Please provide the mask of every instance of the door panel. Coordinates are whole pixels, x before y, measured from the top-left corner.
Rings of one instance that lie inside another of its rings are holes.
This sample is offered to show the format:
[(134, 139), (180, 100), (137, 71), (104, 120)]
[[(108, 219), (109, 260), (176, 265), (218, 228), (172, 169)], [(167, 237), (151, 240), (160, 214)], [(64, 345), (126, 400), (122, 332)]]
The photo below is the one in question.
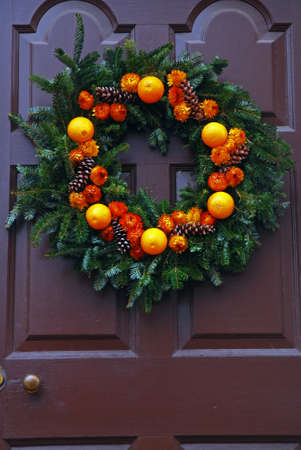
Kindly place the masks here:
[(80, 445), (51, 445), (41, 446), (27, 447), (29, 446), (23, 447), (11, 447), (12, 450), (17, 450), (15, 449), (22, 450), (128, 450), (130, 447), (127, 445), (88, 445), (82, 444)]
[[(7, 237), (6, 231), (1, 230), (3, 279), (0, 305), (1, 363), (7, 373), (8, 385), (0, 394), (4, 401), (0, 413), (0, 448), (99, 449), (167, 450), (177, 449), (258, 450), (295, 450), (301, 441), (300, 348), (299, 242), (300, 222), (299, 194), (300, 190), (300, 158), (296, 150), (297, 168), (288, 177), (286, 187), (292, 205), (281, 221), (281, 229), (275, 234), (262, 234), (262, 246), (253, 257), (245, 273), (226, 276), (224, 285), (217, 289), (205, 284), (192, 284), (181, 292), (170, 294), (147, 315), (136, 309), (125, 311), (126, 294), (107, 289), (101, 293), (94, 293), (90, 280), (72, 271), (72, 261), (67, 259), (49, 260), (43, 256), (48, 250), (47, 240), (33, 250), (29, 240), (30, 228), (21, 224)], [(3, 67), (1, 78), (3, 89), (0, 124), (3, 138), (3, 161), (0, 180), (4, 219), (7, 213), (8, 188), (16, 184), (16, 164), (36, 164), (33, 148), (19, 130), (10, 130), (7, 114), (11, 109), (26, 115), (29, 106), (49, 103), (49, 97), (35, 88), (28, 80), (30, 74), (35, 73), (51, 77), (64, 67), (51, 56), (56, 46), (71, 51), (74, 37), (74, 12), (81, 12), (85, 23), (86, 41), (84, 52), (117, 45), (130, 36), (134, 38), (138, 48), (150, 49), (174, 39), (176, 55), (184, 49), (201, 51), (207, 60), (216, 54), (229, 59), (230, 64), (222, 78), (243, 85), (263, 109), (265, 118), (278, 126), (283, 137), (297, 150), (300, 137), (299, 85), (301, 14), (298, 0), (268, 0), (241, 0), (131, 1), (3, 0), (3, 13), (0, 17), (3, 33), (3, 53), (12, 64)], [(147, 135), (132, 132), (127, 139), (131, 147), (120, 159), (132, 190), (144, 187), (157, 199), (175, 200), (180, 185), (187, 179), (190, 183), (191, 155), (178, 138), (171, 137), (168, 156), (164, 157), (147, 147)], [(42, 384), (38, 395), (29, 395), (23, 388), (23, 378), (30, 373), (39, 374)]]
[(246, 2), (239, 0), (223, 0), (218, 2), (213, 2), (206, 8), (202, 9), (195, 19), (191, 32), (176, 34), (176, 51), (177, 55), (186, 48), (190, 52), (201, 52), (207, 61), (217, 55), (229, 61), (229, 66), (224, 71), (220, 79), (233, 82), (249, 90), (253, 99), (262, 109), (263, 115), (278, 126), (292, 127), (293, 118), (293, 100), (288, 92), (292, 89), (293, 78), (292, 31), (290, 23), (273, 23), (269, 11), (264, 8), (259, 9), (261, 3), (256, 1)]
[(279, 444), (275, 443), (271, 444), (266, 444), (261, 443), (257, 444), (201, 444), (188, 444), (183, 446), (183, 450), (298, 450), (298, 444), (285, 444), (283, 443)]
[[(184, 318), (181, 328), (186, 336), (183, 341), (185, 348), (238, 348), (293, 347), (295, 339), (294, 334), (295, 307), (294, 292), (292, 243), (295, 216), (291, 210), (291, 223), (287, 213), (279, 233), (263, 236), (263, 248), (258, 251), (244, 274), (225, 277), (225, 285), (220, 289), (213, 289), (208, 286), (196, 287), (191, 294), (190, 307), (185, 299), (181, 310)], [(297, 137), (292, 127), (295, 122), (292, 97), (288, 94), (292, 88), (293, 79), (292, 54), (292, 31), (290, 23), (273, 23), (269, 11), (259, 2), (246, 2), (238, 0), (224, 0), (210, 3), (206, 8), (199, 3), (194, 10), (194, 22), (190, 33), (176, 33), (175, 39), (177, 56), (184, 50), (202, 52), (207, 62), (216, 55), (229, 60), (229, 66), (220, 78), (231, 81), (248, 89), (255, 101), (262, 108), (264, 117), (273, 122), (284, 132), (290, 131), (289, 139), (292, 144)], [(295, 180), (291, 174), (288, 191), (290, 199), (294, 199)], [(187, 327), (189, 310), (193, 311), (191, 315), (191, 324)], [(249, 284), (253, 289), (245, 289)]]

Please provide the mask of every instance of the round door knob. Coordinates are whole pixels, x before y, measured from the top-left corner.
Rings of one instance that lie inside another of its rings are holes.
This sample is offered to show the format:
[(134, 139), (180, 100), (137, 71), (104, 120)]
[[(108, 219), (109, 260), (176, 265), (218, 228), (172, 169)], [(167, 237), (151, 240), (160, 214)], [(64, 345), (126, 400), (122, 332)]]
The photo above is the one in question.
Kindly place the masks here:
[(40, 386), (40, 379), (37, 375), (31, 374), (27, 374), (29, 375), (26, 375), (23, 381), (23, 385), (25, 390), (29, 393), (35, 393), (39, 390)]

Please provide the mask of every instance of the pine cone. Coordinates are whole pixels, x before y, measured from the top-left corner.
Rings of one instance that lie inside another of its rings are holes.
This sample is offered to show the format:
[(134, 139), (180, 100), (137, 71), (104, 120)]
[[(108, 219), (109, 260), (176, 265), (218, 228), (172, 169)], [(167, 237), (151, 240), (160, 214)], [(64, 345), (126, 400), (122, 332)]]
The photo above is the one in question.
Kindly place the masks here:
[(204, 114), (201, 107), (200, 106), (199, 99), (193, 88), (188, 80), (184, 80), (180, 85), (182, 89), (184, 96), (184, 100), (191, 109), (191, 117), (196, 119), (197, 120), (203, 120), (204, 118)]
[(176, 234), (182, 236), (186, 236), (198, 234), (199, 235), (203, 235), (203, 236), (209, 233), (210, 232), (214, 232), (215, 230), (214, 226), (212, 225), (202, 225), (199, 223), (190, 222), (182, 225), (176, 225), (172, 232), (171, 231), (171, 236)]
[(231, 166), (236, 166), (240, 164), (244, 159), (246, 159), (250, 150), (249, 146), (244, 145), (240, 147), (235, 149), (233, 153), (232, 153), (229, 161), (219, 169), (220, 174), (221, 173), (226, 173)]
[(94, 159), (90, 158), (86, 158), (81, 162), (80, 162), (76, 168), (75, 173), (75, 177), (69, 182), (68, 187), (68, 191), (71, 192), (81, 192), (88, 183), (91, 170), (94, 167), (95, 163)]
[(97, 87), (96, 90), (97, 95), (99, 100), (110, 104), (115, 103), (120, 103), (124, 104), (128, 102), (132, 102), (136, 99), (137, 95), (123, 90), (119, 88), (109, 87)]
[(126, 254), (130, 249), (130, 244), (128, 240), (127, 239), (127, 234), (117, 220), (113, 220), (111, 224), (113, 228), (114, 232), (114, 240), (116, 241), (118, 249), (119, 250), (121, 254)]

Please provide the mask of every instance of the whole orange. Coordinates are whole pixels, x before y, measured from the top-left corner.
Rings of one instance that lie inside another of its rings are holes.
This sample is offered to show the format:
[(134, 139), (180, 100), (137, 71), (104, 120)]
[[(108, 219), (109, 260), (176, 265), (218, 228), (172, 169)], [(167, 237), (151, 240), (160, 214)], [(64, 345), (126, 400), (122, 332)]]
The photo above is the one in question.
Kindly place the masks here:
[(71, 120), (68, 125), (67, 129), (67, 133), (71, 140), (80, 143), (90, 140), (93, 137), (94, 133), (94, 126), (92, 122), (88, 119), (84, 117), (79, 116)]
[(176, 210), (175, 212), (174, 210), (171, 216), (175, 224), (178, 225), (178, 224), (181, 225), (187, 223), (187, 216), (184, 211), (180, 210)]
[(208, 185), (210, 188), (211, 189), (215, 191), (221, 191), (225, 190), (228, 186), (228, 183), (225, 174), (217, 172), (212, 172), (208, 179)]
[(145, 253), (152, 255), (156, 255), (161, 253), (166, 249), (167, 245), (167, 237), (165, 233), (161, 230), (158, 228), (149, 228), (142, 234), (141, 241), (141, 246)]
[(207, 208), (211, 215), (218, 219), (224, 219), (229, 217), (232, 213), (234, 209), (234, 201), (231, 195), (225, 192), (216, 192), (209, 197), (207, 203)]
[(95, 203), (88, 208), (86, 212), (86, 219), (90, 227), (94, 229), (99, 230), (106, 228), (111, 222), (111, 213), (109, 208), (105, 205), (101, 203)]
[(154, 76), (147, 76), (143, 78), (139, 81), (138, 88), (138, 95), (141, 100), (146, 103), (154, 103), (160, 100), (164, 93), (164, 86), (161, 80), (158, 78)]
[(122, 122), (126, 119), (127, 113), (127, 109), (125, 105), (118, 103), (113, 103), (110, 108), (110, 114), (111, 118), (117, 122)]
[(214, 225), (216, 221), (216, 218), (211, 215), (208, 211), (204, 211), (201, 215), (200, 220), (201, 225)]
[(226, 141), (228, 136), (228, 134), (227, 130), (225, 126), (217, 122), (210, 122), (204, 126), (201, 137), (202, 137), (203, 142), (208, 146), (213, 148), (214, 147), (222, 146)]

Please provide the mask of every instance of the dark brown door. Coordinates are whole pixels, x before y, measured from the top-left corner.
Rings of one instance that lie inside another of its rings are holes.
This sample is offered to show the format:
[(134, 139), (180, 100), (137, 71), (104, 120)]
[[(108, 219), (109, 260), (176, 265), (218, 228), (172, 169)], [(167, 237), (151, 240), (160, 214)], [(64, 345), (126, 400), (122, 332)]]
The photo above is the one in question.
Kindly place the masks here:
[[(144, 450), (296, 450), (301, 442), (301, 382), (299, 266), (300, 198), (301, 86), (301, 15), (300, 0), (164, 0), (88, 0), (2, 0), (0, 17), (1, 35), (1, 178), (1, 215), (3, 224), (9, 208), (9, 190), (16, 182), (16, 164), (35, 164), (33, 149), (19, 130), (11, 130), (6, 114), (13, 109), (24, 115), (31, 105), (47, 104), (50, 100), (28, 82), (31, 72), (51, 77), (63, 67), (53, 59), (53, 50), (57, 47), (72, 48), (75, 12), (82, 13), (86, 28), (85, 52), (121, 43), (126, 38), (136, 39), (137, 47), (149, 50), (172, 39), (177, 55), (184, 49), (202, 51), (207, 59), (216, 54), (231, 61), (223, 77), (245, 86), (263, 109), (265, 117), (277, 125), (281, 134), (295, 149), (296, 169), (288, 177), (286, 186), (292, 206), (283, 218), (280, 232), (263, 236), (263, 243), (244, 274), (226, 277), (224, 286), (217, 289), (201, 284), (169, 296), (148, 315), (137, 310), (125, 311), (125, 298), (109, 289), (97, 295), (86, 278), (72, 272), (70, 261), (63, 260), (49, 261), (43, 256), (47, 249), (47, 241), (38, 250), (30, 247), (28, 227), (21, 224), (9, 234), (1, 227), (1, 273), (0, 336), (1, 364), (7, 376), (7, 384), (0, 394), (0, 448), (71, 450), (123, 450), (127, 449)], [(192, 159), (176, 138), (172, 141), (168, 158), (164, 159), (149, 150), (144, 136), (133, 133), (129, 138), (132, 148), (124, 162), (136, 168), (136, 185), (148, 188), (154, 196), (173, 197), (186, 174)], [(30, 373), (41, 378), (40, 392), (31, 396), (23, 388), (23, 378)], [(153, 181), (154, 169), (158, 175)]]

